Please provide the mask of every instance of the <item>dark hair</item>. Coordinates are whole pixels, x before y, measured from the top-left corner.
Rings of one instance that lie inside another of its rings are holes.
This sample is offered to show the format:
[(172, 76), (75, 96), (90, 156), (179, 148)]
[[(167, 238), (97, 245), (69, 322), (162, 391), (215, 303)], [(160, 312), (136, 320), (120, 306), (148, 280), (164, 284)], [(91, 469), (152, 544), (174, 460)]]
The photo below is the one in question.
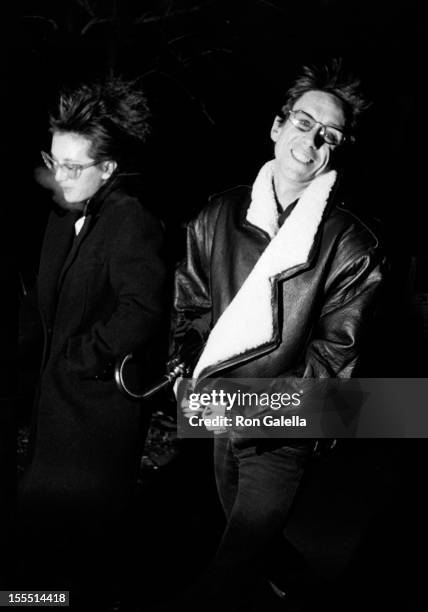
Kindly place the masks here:
[(301, 73), (296, 79), (292, 86), (288, 90), (286, 96), (286, 101), (281, 110), (280, 116), (285, 118), (287, 111), (291, 110), (296, 101), (305, 93), (309, 91), (322, 91), (334, 95), (342, 102), (345, 114), (346, 126), (351, 135), (355, 132), (360, 114), (370, 106), (361, 89), (361, 81), (353, 74), (344, 70), (342, 58), (333, 58), (330, 63), (319, 66), (304, 66)]
[(64, 91), (60, 96), (59, 103), (56, 111), (50, 114), (50, 132), (72, 132), (83, 136), (91, 141), (90, 153), (93, 158), (99, 160), (113, 160), (117, 162), (119, 168), (127, 167), (138, 158), (139, 150), (146, 141), (150, 130), (148, 122), (150, 115), (146, 97), (139, 87), (132, 81), (126, 81), (121, 78), (117, 77), (106, 81), (99, 81), (89, 84), (81, 84), (72, 90)]

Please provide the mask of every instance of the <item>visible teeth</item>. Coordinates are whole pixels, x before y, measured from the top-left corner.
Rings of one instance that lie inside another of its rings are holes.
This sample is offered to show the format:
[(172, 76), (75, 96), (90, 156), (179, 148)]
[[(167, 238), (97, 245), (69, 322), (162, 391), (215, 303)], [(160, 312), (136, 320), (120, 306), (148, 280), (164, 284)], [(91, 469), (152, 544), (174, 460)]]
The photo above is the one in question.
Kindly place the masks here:
[(302, 163), (308, 164), (312, 162), (312, 158), (300, 151), (294, 151), (293, 149), (292, 153), (293, 155), (297, 160), (298, 161)]

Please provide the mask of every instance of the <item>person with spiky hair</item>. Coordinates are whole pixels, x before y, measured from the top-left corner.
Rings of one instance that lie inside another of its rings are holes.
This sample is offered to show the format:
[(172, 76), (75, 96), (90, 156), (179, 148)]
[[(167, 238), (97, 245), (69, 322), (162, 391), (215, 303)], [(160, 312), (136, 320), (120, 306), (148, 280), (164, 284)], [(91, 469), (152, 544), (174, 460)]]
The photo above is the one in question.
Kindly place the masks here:
[[(384, 258), (376, 235), (354, 214), (343, 205), (338, 187), (338, 172), (355, 137), (358, 120), (367, 103), (361, 91), (359, 80), (345, 71), (341, 61), (333, 61), (325, 66), (304, 68), (290, 89), (269, 133), (274, 145), (274, 158), (263, 165), (251, 186), (240, 186), (212, 197), (209, 204), (188, 227), (187, 256), (176, 273), (173, 364), (185, 360), (199, 388), (211, 378), (292, 380), (353, 377), (361, 363), (361, 353), (384, 275)], [(214, 458), (217, 487), (227, 523), (216, 554), (208, 572), (188, 596), (187, 608), (237, 610), (249, 603), (261, 578), (279, 595), (285, 592), (274, 580), (275, 562), (278, 570), (282, 559), (273, 555), (273, 545), (279, 541), (308, 460), (314, 449), (314, 440), (275, 437), (255, 439), (233, 425), (234, 408), (206, 406), (203, 414), (231, 417), (232, 427), (211, 425), (214, 436)], [(252, 410), (251, 416), (263, 415), (263, 405)], [(186, 417), (193, 415), (186, 401), (182, 406)]]
[(77, 562), (71, 551), (81, 546), (79, 563), (75, 563), (70, 575), (57, 559), (50, 569), (66, 581), (79, 573), (79, 565), (88, 567), (92, 554), (101, 552), (100, 542), (113, 543), (113, 531), (103, 532), (107, 525), (113, 526), (129, 502), (137, 481), (140, 458), (148, 426), (149, 412), (119, 392), (114, 381), (114, 362), (127, 354), (136, 352), (154, 363), (165, 309), (165, 267), (162, 255), (163, 234), (162, 223), (144, 206), (136, 173), (149, 133), (149, 108), (144, 94), (135, 83), (116, 78), (108, 81), (84, 84), (62, 94), (56, 109), (50, 116), (51, 150), (41, 154), (61, 196), (61, 204), (51, 211), (42, 247), (37, 287), (38, 305), (44, 338), (44, 349), (32, 426), (30, 462), (20, 484), (19, 498), (24, 517), (40, 518), (40, 540), (46, 535), (47, 547), (61, 541), (65, 555)]

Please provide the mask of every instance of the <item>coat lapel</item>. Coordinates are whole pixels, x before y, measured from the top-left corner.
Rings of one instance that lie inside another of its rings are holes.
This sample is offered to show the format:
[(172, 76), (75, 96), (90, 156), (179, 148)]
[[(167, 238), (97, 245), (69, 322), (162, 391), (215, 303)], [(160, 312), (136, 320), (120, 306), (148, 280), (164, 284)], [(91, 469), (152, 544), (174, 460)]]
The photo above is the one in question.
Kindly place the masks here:
[(62, 267), (59, 274), (57, 288), (58, 286), (58, 292), (64, 280), (64, 278), (74, 261), (81, 245), (88, 233), (93, 223), (93, 215), (86, 215), (84, 223), (78, 235), (75, 235), (75, 229), (73, 225), (74, 238), (70, 249)]
[(74, 240), (62, 267), (58, 279), (58, 291), (59, 291), (64, 281), (66, 275), (75, 261), (81, 247), (93, 228), (99, 216), (102, 205), (110, 193), (117, 183), (117, 178), (114, 177), (102, 187), (90, 201), (87, 208), (85, 220), (83, 225), (77, 237), (74, 230)]
[[(229, 361), (253, 356), (255, 352), (265, 352), (280, 341), (280, 332), (276, 315), (278, 299), (278, 282), (306, 269), (310, 263), (320, 226), (329, 198), (331, 190), (336, 180), (336, 173), (332, 171), (317, 178), (308, 186), (284, 224), (274, 236), (249, 275), (232, 301), (220, 317), (211, 332), (204, 350), (192, 375), (196, 378), (208, 375), (208, 370), (219, 369), (227, 366)], [(273, 216), (269, 212), (269, 206), (277, 206), (269, 203), (270, 178), (267, 182), (266, 165), (262, 170), (254, 185), (250, 207), (246, 219), (271, 234), (275, 231)], [(263, 206), (266, 213), (263, 217)]]
[(38, 285), (39, 302), (41, 310), (49, 327), (53, 319), (55, 311), (57, 299), (57, 289), (58, 279), (65, 260), (70, 249), (75, 235), (74, 228), (74, 224), (78, 217), (78, 213), (70, 212), (66, 213), (60, 212), (52, 212), (49, 221), (45, 236), (40, 265)]

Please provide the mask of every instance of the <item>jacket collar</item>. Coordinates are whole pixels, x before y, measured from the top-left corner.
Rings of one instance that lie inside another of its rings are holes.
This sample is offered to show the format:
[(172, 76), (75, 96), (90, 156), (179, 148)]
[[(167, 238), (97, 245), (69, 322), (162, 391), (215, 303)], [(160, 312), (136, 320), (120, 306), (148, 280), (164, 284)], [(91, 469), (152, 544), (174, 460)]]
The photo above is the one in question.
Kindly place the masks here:
[(120, 181), (120, 175), (113, 175), (95, 194), (89, 201), (86, 208), (85, 212), (86, 216), (95, 215), (97, 214), (102, 204), (111, 192), (116, 189)]
[(70, 250), (65, 260), (58, 279), (58, 291), (70, 267), (75, 260), (78, 252), (82, 244), (96, 223), (104, 204), (111, 194), (119, 189), (131, 181), (134, 181), (139, 178), (140, 174), (117, 173), (112, 176), (96, 193), (89, 201), (85, 212), (86, 218), (84, 224), (79, 233), (74, 239)]
[(277, 282), (308, 267), (323, 217), (328, 204), (331, 191), (336, 181), (336, 171), (331, 171), (318, 177), (307, 187), (288, 218), (279, 230), (276, 222), (276, 232), (274, 218), (277, 214), (271, 179), (271, 161), (261, 169), (253, 187), (252, 198), (247, 214), (247, 221), (261, 228), (273, 237), (251, 272), (229, 305), (220, 317), (211, 332), (204, 350), (196, 366), (193, 377), (206, 376), (215, 370), (227, 367), (233, 362), (252, 357), (259, 351), (265, 352), (280, 340), (277, 312)]
[(89, 201), (86, 210), (86, 215), (96, 215), (101, 209), (102, 205), (112, 192), (117, 190), (124, 189), (127, 191), (134, 191), (138, 193), (142, 190), (141, 181), (142, 183), (142, 176), (138, 173), (117, 172), (103, 185)]
[(246, 216), (248, 222), (265, 231), (272, 238), (278, 233), (278, 215), (272, 180), (273, 161), (268, 161), (260, 170), (253, 185), (251, 193), (251, 201)]

